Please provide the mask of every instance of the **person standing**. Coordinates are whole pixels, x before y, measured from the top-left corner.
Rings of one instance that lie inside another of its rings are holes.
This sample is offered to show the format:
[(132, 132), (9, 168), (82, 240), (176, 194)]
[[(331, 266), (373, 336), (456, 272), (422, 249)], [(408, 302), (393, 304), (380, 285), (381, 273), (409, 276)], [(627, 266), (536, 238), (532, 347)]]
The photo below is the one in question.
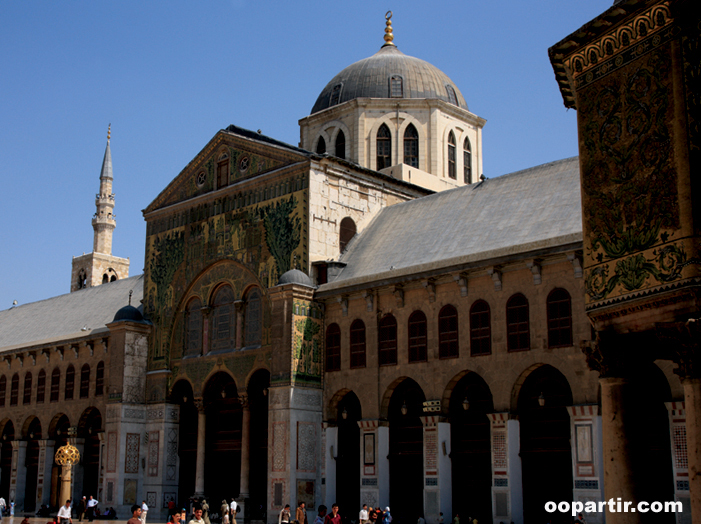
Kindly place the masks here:
[(203, 511), (202, 518), (204, 520), (205, 524), (212, 524), (210, 523), (209, 514), (209, 506), (206, 500), (202, 499), (201, 503), (201, 507)]
[(220, 508), (222, 520), (222, 524), (228, 524), (230, 523), (229, 512), (230, 514), (230, 509), (229, 505), (226, 500), (223, 500), (222, 503), (221, 508)]
[[(132, 516), (127, 522), (127, 524), (140, 524), (141, 522), (140, 518), (141, 516), (141, 507), (137, 504), (135, 504), (131, 506)], [(90, 502), (89, 500), (88, 503)]]
[(444, 524), (444, 521), (443, 512), (440, 512), (437, 520), (437, 524)]
[(203, 512), (202, 508), (198, 507), (194, 510), (193, 518), (190, 520), (189, 524), (204, 524), (204, 520), (202, 518)]
[(314, 522), (314, 524), (323, 524), (325, 516), (326, 516), (327, 508), (325, 505), (320, 505), (318, 508), (318, 513), (316, 518)]
[(392, 517), (390, 513), (390, 508), (388, 505), (385, 509), (382, 520), (382, 524), (391, 524), (392, 520)]
[(149, 509), (147, 504), (145, 500), (142, 501), (140, 519), (142, 524), (146, 524), (147, 512), (148, 514)]
[(333, 503), (331, 513), (327, 515), (324, 521), (324, 524), (341, 524), (342, 519), (338, 512), (339, 510), (338, 503)]
[(89, 522), (93, 522), (94, 518), (95, 509), (99, 502), (90, 495), (87, 504), (86, 514)]
[(76, 514), (78, 516), (79, 522), (82, 522), (83, 518), (85, 517), (87, 500), (85, 496), (83, 496), (79, 503), (77, 507)]
[(367, 506), (367, 504), (363, 504), (361, 509), (359, 513), (359, 524), (367, 524), (369, 517)]
[(6, 509), (6, 502), (4, 498), (0, 496), (0, 520), (2, 520), (2, 517)]
[(15, 504), (14, 500), (11, 500), (10, 505), (10, 516), (13, 517), (14, 517), (15, 509)]
[(306, 516), (306, 512), (305, 503), (301, 501), (296, 511), (296, 515), (295, 519), (297, 522), (297, 524), (308, 524)]
[(59, 524), (72, 524), (71, 508), (70, 503), (71, 505), (71, 499), (67, 499), (65, 505), (60, 508), (58, 512), (57, 517)]
[(289, 524), (291, 514), (290, 509), (290, 505), (286, 504), (284, 508), (280, 512), (278, 520), (278, 524)]
[(230, 506), (230, 511), (231, 517), (230, 515), (231, 520), (231, 524), (237, 524), (236, 522), (236, 518), (238, 507), (238, 506), (234, 498), (232, 498)]

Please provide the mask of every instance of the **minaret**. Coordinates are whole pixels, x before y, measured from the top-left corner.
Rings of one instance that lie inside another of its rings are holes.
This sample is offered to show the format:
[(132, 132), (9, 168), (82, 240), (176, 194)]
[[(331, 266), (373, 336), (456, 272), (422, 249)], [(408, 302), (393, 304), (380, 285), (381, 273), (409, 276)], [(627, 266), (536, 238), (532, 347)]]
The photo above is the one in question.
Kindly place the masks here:
[(99, 192), (95, 197), (96, 212), (93, 217), (92, 222), (94, 232), (93, 251), (94, 252), (73, 258), (71, 281), (71, 292), (85, 288), (107, 283), (129, 277), (129, 259), (112, 256), (112, 238), (116, 223), (114, 212), (114, 196), (112, 192), (113, 172), (110, 146), (111, 130), (111, 124), (108, 128), (107, 143), (101, 170)]

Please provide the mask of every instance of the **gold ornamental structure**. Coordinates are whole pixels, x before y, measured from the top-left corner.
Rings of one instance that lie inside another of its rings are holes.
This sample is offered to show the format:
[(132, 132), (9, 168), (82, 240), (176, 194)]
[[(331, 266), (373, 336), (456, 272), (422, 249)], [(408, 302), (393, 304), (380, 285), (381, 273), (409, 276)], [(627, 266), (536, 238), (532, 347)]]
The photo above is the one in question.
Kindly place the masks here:
[(70, 444), (66, 444), (58, 449), (55, 455), (55, 462), (62, 467), (60, 497), (60, 505), (65, 504), (65, 501), (71, 498), (71, 480), (72, 466), (78, 464), (80, 459), (80, 453), (77, 448), (76, 448)]

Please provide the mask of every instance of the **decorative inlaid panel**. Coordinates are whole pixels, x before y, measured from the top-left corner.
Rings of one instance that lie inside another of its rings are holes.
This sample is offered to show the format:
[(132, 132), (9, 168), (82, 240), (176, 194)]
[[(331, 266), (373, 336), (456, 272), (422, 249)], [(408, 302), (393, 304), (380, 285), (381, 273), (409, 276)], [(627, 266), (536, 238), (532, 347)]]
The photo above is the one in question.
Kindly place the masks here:
[(688, 464), (687, 447), (686, 428), (684, 425), (675, 425), (673, 428), (674, 463), (676, 469), (688, 469)]
[[(126, 438), (125, 463), (125, 473), (133, 474), (138, 473), (138, 464), (140, 445), (140, 435), (136, 433), (127, 433)], [(125, 495), (126, 497), (126, 490)]]
[(424, 429), (424, 449), (425, 471), (427, 475), (433, 475), (437, 474), (438, 460), (438, 441), (436, 429)]
[(297, 469), (306, 472), (315, 472), (316, 468), (316, 424), (308, 422), (297, 422)]
[(287, 422), (273, 422), (272, 449), (272, 471), (285, 471), (287, 462), (286, 445)]
[(107, 455), (106, 459), (107, 467), (107, 473), (116, 473), (117, 453), (117, 436), (116, 432), (112, 431), (108, 432), (107, 439)]
[(492, 438), (492, 443), (493, 465), (495, 469), (498, 468), (503, 469), (507, 468), (507, 444), (505, 432), (498, 431), (493, 431)]
[(148, 476), (153, 477), (158, 476), (159, 452), (160, 444), (159, 446), (160, 432), (158, 431), (149, 431), (148, 452)]

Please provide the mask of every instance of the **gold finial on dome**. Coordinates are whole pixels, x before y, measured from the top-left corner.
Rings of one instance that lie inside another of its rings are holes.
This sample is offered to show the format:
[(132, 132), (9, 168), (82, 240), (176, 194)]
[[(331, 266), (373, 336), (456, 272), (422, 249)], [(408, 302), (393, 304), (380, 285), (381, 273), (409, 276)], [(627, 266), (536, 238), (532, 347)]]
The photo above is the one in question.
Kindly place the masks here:
[(385, 42), (383, 47), (388, 45), (395, 46), (393, 42), (393, 37), (394, 39), (391, 20), (393, 14), (391, 10), (385, 14), (386, 23), (385, 34), (384, 38)]
[(111, 132), (111, 122), (108, 126), (108, 137), (107, 135), (108, 140), (110, 140)]

